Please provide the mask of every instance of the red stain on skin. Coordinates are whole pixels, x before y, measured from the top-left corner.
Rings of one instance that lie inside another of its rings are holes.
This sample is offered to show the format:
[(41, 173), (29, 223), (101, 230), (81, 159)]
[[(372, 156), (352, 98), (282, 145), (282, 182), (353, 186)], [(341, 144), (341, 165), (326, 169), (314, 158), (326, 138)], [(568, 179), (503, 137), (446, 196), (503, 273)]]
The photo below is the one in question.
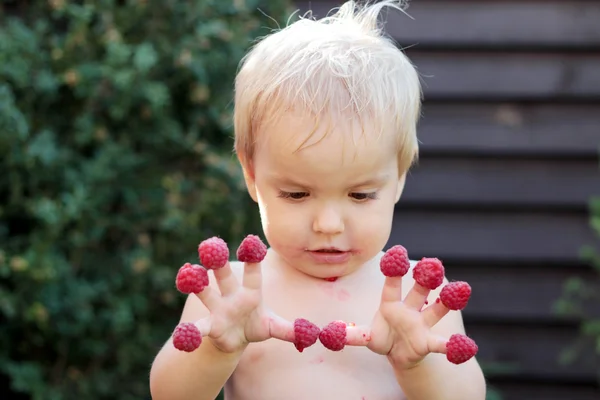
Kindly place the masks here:
[(440, 298), (437, 298), (436, 301), (436, 303), (439, 303), (441, 301)]
[(263, 353), (262, 351), (255, 351), (251, 353), (249, 359), (250, 363), (255, 363), (262, 359), (264, 354)]
[(341, 289), (341, 290), (337, 292), (337, 297), (339, 301), (346, 301), (350, 299), (350, 294), (347, 290), (343, 289)]
[(330, 297), (335, 297), (336, 295), (336, 291), (332, 283), (324, 283), (323, 285), (322, 283), (322, 288), (325, 294)]
[(327, 277), (329, 278), (324, 278), (324, 280), (330, 282), (334, 282), (338, 280), (338, 277)]
[(324, 358), (325, 357), (319, 356), (309, 362), (312, 364), (319, 364), (324, 362)]
[(326, 295), (333, 298), (337, 298), (338, 301), (348, 301), (351, 296), (349, 292), (345, 289), (336, 289), (340, 285), (336, 283), (337, 277), (335, 278), (324, 278), (322, 283), (319, 284), (322, 288)]

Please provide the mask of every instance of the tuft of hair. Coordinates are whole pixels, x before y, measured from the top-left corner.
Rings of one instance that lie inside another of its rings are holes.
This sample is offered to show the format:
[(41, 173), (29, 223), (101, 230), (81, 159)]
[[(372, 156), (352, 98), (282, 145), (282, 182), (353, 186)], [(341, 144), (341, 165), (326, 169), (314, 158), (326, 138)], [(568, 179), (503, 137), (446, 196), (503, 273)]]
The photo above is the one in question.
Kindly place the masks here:
[(300, 110), (315, 119), (315, 128), (322, 123), (335, 123), (336, 118), (358, 118), (363, 134), (380, 137), (384, 134), (395, 134), (400, 173), (405, 173), (417, 159), (418, 147), (416, 128), (420, 113), (422, 93), (418, 72), (403, 52), (385, 33), (379, 18), (382, 9), (386, 7), (405, 12), (406, 3), (402, 1), (384, 0), (360, 4), (350, 0), (320, 19), (313, 19), (310, 12), (287, 26), (259, 40), (243, 58), (235, 82), (235, 110), (234, 114), (235, 150), (239, 157), (251, 164), (260, 127), (282, 115), (287, 110)]

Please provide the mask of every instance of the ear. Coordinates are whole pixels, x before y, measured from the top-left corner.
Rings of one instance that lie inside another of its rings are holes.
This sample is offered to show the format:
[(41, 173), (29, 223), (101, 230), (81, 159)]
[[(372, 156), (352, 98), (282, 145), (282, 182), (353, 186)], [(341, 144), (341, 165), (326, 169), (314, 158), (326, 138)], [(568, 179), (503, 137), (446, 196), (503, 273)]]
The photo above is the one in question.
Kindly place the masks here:
[(252, 163), (247, 161), (245, 158), (238, 155), (239, 160), (241, 165), (246, 186), (249, 194), (252, 199), (257, 203), (257, 197), (255, 181), (254, 172), (253, 168)]
[(405, 185), (406, 177), (406, 173), (405, 173), (399, 177), (395, 202), (396, 203), (398, 202), (403, 192)]

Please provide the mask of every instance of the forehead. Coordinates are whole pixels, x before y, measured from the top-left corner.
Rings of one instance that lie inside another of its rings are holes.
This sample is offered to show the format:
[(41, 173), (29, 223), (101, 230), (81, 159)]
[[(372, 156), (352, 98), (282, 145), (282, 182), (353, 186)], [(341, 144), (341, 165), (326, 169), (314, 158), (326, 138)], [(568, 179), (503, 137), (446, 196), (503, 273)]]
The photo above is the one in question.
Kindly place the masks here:
[(283, 114), (271, 123), (265, 124), (258, 134), (255, 161), (257, 167), (261, 164), (269, 168), (276, 168), (293, 172), (299, 170), (317, 173), (325, 176), (331, 174), (364, 175), (387, 167), (396, 160), (395, 136), (369, 130), (369, 121), (360, 121), (355, 118), (330, 118), (318, 121), (313, 117), (307, 117), (292, 111)]

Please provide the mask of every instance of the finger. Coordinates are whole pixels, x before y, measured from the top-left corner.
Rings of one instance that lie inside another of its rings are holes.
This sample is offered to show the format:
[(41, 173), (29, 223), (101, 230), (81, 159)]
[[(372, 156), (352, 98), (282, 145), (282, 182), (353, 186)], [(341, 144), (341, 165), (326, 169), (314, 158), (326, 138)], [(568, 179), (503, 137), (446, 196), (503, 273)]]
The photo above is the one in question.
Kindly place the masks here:
[(213, 270), (215, 278), (222, 296), (226, 296), (236, 291), (239, 285), (237, 280), (232, 272), (231, 267), (229, 261), (221, 268)]
[(435, 302), (426, 308), (422, 311), (422, 315), (428, 327), (430, 328), (437, 324), (443, 317), (447, 315), (450, 310), (441, 302), (439, 297)]
[(417, 283), (416, 282), (409, 292), (404, 300), (404, 304), (409, 307), (415, 309), (419, 311), (422, 309), (426, 302), (429, 294), (431, 290)]
[(289, 342), (294, 342), (295, 336), (293, 323), (275, 314), (271, 314), (269, 320), (269, 331), (272, 338), (278, 339)]
[(208, 310), (212, 312), (217, 306), (220, 299), (219, 293), (209, 286), (206, 286), (202, 292), (196, 293), (196, 295), (198, 298), (204, 305)]
[(262, 278), (261, 267), (261, 263), (244, 263), (243, 284), (244, 287), (250, 289), (259, 290), (261, 287)]
[(210, 317), (206, 317), (195, 322), (194, 324), (198, 329), (199, 330), (202, 337), (208, 337), (210, 334), (212, 325)]
[(448, 339), (441, 336), (436, 335), (432, 334), (429, 334), (427, 339), (428, 351), (432, 353), (446, 354), (447, 350), (447, 345)]
[(402, 277), (386, 277), (384, 283), (382, 292), (381, 303), (392, 302), (397, 302), (402, 300)]
[(366, 346), (370, 343), (371, 339), (371, 330), (369, 326), (357, 326), (350, 323), (346, 328), (346, 344), (350, 346)]
[(210, 334), (211, 326), (211, 322), (210, 318), (204, 318), (193, 323), (189, 322), (180, 322), (175, 328), (171, 336), (171, 345), (178, 350), (186, 352), (193, 352), (202, 344), (203, 338)]

